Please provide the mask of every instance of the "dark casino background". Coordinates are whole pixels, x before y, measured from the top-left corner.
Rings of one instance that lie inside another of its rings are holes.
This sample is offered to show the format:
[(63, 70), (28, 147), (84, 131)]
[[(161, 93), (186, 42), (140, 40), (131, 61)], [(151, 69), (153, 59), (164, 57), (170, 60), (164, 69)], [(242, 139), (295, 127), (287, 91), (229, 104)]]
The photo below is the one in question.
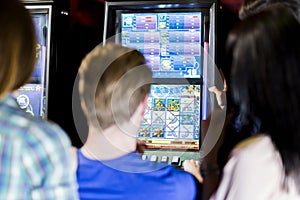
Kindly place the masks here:
[[(47, 85), (48, 92), (45, 97), (47, 102), (46, 113), (47, 118), (59, 124), (68, 134), (74, 146), (79, 147), (83, 144), (87, 130), (86, 122), (82, 113), (76, 113), (76, 118), (80, 120), (80, 126), (76, 128), (72, 111), (72, 99), (74, 83), (77, 73), (78, 68), (84, 56), (98, 44), (102, 43), (105, 23), (105, 1), (101, 0), (38, 0), (24, 0), (27, 7), (32, 10), (38, 16), (44, 11), (49, 14), (51, 12), (47, 29), (43, 28), (40, 31), (41, 36), (46, 38), (51, 35), (47, 44), (47, 50), (43, 50), (43, 46), (41, 49), (41, 55), (46, 52), (44, 56), (48, 55), (47, 61), (49, 66)], [(215, 11), (216, 22), (215, 27), (216, 58), (215, 59), (217, 66), (221, 66), (224, 61), (224, 44), (228, 32), (238, 20), (238, 10), (242, 0), (222, 0), (220, 1), (214, 1), (216, 6)], [(20, 104), (25, 105), (28, 100), (22, 96), (20, 98)], [(112, 20), (108, 19), (108, 23), (116, 23)], [(36, 5), (39, 9), (33, 9)], [(51, 10), (46, 10), (51, 6)], [(77, 133), (80, 132), (81, 138)], [(183, 3), (186, 1), (177, 1)], [(197, 2), (203, 2), (199, 0)], [(49, 30), (50, 26), (51, 32)]]

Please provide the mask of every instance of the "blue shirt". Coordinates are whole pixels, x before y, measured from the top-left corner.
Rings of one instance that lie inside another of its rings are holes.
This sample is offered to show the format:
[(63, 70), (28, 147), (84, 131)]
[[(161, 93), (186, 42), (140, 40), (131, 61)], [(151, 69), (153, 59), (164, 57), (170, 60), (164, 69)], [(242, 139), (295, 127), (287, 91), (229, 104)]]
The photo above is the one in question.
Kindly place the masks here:
[(146, 160), (142, 160), (141, 156), (137, 153), (130, 153), (116, 159), (103, 161), (93, 160), (86, 158), (79, 148), (78, 153), (77, 181), (79, 186), (79, 195), (81, 200), (100, 200), (98, 199), (109, 200), (113, 199), (140, 200), (153, 199), (157, 200), (161, 199), (174, 200), (189, 200), (196, 199), (197, 193), (197, 181), (192, 175), (184, 171), (178, 170), (171, 166)]
[(39, 200), (44, 199), (57, 200), (76, 199), (78, 198), (76, 178), (75, 172), (71, 170), (72, 164), (72, 153), (70, 141), (64, 131), (56, 125), (31, 116), (30, 114), (26, 113), (18, 107), (16, 100), (11, 94), (0, 101), (0, 192), (0, 199), (18, 200), (35, 199)]

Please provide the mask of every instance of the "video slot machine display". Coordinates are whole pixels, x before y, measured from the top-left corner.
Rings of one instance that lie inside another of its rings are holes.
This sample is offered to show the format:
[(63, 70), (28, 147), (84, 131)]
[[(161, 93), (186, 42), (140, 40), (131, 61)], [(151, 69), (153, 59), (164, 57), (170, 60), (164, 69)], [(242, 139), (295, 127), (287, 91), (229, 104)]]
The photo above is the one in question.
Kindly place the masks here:
[[(123, 12), (120, 14), (121, 22), (121, 35), (120, 42), (125, 46), (134, 48), (140, 51), (145, 56), (148, 67), (152, 70), (153, 77), (157, 83), (152, 84), (145, 115), (141, 128), (138, 135), (138, 139), (145, 141), (147, 146), (144, 155), (149, 157), (150, 160), (177, 164), (181, 165), (179, 159), (183, 160), (188, 159), (197, 159), (199, 154), (200, 146), (201, 102), (201, 91), (202, 87), (201, 83), (202, 71), (201, 51), (202, 47), (202, 12), (150, 12), (146, 13), (132, 12)], [(191, 78), (192, 83), (188, 82)], [(175, 83), (171, 81), (176, 79)]]
[(188, 85), (152, 85), (150, 94), (148, 100), (145, 115), (138, 137), (141, 140), (145, 141), (148, 149), (167, 149), (190, 150), (199, 150), (199, 139), (200, 117), (200, 111), (201, 85), (186, 84)]
[(47, 45), (45, 34), (45, 29), (47, 22), (47, 16), (42, 14), (32, 14), (32, 18), (34, 23), (37, 37), (36, 56), (37, 59), (34, 71), (28, 83), (18, 89), (16, 93), (18, 103), (20, 108), (26, 112), (34, 116), (44, 117), (46, 110), (46, 99), (45, 73), (47, 72), (46, 65), (46, 43)]
[(121, 16), (122, 20), (121, 31), (121, 35), (122, 45), (137, 49), (144, 54), (148, 64), (152, 70), (154, 78), (200, 78), (201, 72), (202, 71), (200, 62), (201, 56), (201, 31), (202, 17), (201, 12), (172, 12), (168, 13), (122, 13)]

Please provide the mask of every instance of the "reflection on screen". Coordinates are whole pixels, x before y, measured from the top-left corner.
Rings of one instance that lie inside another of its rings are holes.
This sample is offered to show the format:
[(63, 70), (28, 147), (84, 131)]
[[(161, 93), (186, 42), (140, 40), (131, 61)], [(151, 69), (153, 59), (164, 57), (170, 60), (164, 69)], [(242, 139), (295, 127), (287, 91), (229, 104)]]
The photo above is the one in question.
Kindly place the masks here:
[(157, 148), (180, 149), (199, 150), (199, 139), (200, 117), (200, 85), (152, 85), (150, 94), (148, 100), (147, 108), (141, 129), (138, 135), (138, 139), (146, 141), (147, 148)]
[(122, 45), (138, 49), (146, 58), (148, 66), (151, 67), (154, 78), (199, 78), (201, 74), (201, 67), (200, 63), (201, 55), (201, 25), (202, 23), (201, 12), (186, 12), (174, 13), (122, 13), (121, 16), (122, 22), (121, 29)]

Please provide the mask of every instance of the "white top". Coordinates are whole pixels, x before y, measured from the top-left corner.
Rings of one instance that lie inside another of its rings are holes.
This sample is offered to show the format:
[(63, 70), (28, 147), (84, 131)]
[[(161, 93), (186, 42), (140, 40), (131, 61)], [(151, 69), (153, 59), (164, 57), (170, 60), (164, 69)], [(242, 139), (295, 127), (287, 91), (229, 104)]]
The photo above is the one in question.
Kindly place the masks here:
[(288, 191), (283, 188), (283, 183), (284, 171), (282, 165), (281, 157), (268, 136), (261, 135), (259, 136), (253, 137), (238, 145), (233, 151), (230, 158), (225, 167), (222, 179), (219, 187), (215, 195), (210, 200), (282, 200), (289, 200), (300, 199), (300, 194), (296, 192), (296, 187), (293, 181), (289, 181)]

